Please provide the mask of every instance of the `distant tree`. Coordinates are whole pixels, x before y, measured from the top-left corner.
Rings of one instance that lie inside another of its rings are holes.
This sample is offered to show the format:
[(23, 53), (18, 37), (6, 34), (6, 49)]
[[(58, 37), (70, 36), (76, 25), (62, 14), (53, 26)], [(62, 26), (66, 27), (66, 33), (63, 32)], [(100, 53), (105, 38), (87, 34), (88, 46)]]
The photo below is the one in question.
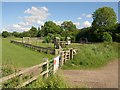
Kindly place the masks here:
[(28, 31), (31, 37), (36, 37), (38, 33), (37, 28), (33, 26), (32, 26), (30, 30)]
[(44, 34), (44, 36), (47, 36), (48, 33), (56, 34), (60, 34), (62, 30), (58, 24), (57, 26), (54, 22), (50, 21), (46, 21), (48, 22), (45, 22), (44, 26), (41, 27), (41, 29)]
[(10, 34), (10, 33), (6, 31), (3, 31), (2, 34), (3, 37), (5, 38), (11, 35)]
[(19, 37), (19, 33), (15, 31), (11, 33), (13, 34), (12, 35), (16, 37)]
[[(93, 19), (92, 26), (94, 29), (109, 27), (115, 25), (117, 21), (116, 13), (114, 12), (113, 8), (109, 7), (104, 7), (97, 9), (93, 14)], [(99, 29), (99, 30), (100, 30), (101, 29)]]
[(21, 38), (24, 37), (30, 37), (31, 36), (29, 32), (27, 31), (25, 31), (19, 34), (20, 39)]
[(62, 29), (70, 31), (72, 31), (76, 30), (76, 25), (74, 25), (72, 21), (64, 21), (61, 25)]

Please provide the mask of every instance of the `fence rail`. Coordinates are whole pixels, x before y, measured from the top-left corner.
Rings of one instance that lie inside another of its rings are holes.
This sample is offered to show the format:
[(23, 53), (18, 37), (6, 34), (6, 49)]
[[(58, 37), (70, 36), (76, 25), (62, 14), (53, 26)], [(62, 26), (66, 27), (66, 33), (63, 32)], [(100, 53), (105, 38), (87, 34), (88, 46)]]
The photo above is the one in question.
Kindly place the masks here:
[(55, 49), (42, 47), (41, 46), (37, 46), (30, 44), (17, 41), (11, 40), (10, 42), (15, 44), (24, 46), (35, 50), (39, 52), (42, 52), (51, 54), (55, 54)]
[[(2, 78), (0, 78), (0, 83), (4, 83), (3, 84), (8, 81), (16, 77), (18, 77), (20, 81), (17, 86), (14, 87), (16, 88), (20, 88), (30, 83), (35, 80), (40, 76), (46, 77), (50, 76), (50, 75), (55, 73), (56, 71), (56, 69), (57, 71), (59, 66), (60, 67), (68, 60), (73, 59), (73, 57), (76, 53), (74, 49), (73, 51), (72, 47), (71, 49), (65, 51), (61, 51), (59, 56), (58, 56), (55, 58), (48, 61), (47, 57), (45, 60), (46, 61), (42, 63), (31, 67), (24, 70), (22, 70), (16, 73), (6, 76)], [(11, 43), (19, 44), (27, 47), (32, 48), (36, 50), (38, 50), (42, 47), (32, 45), (30, 44), (23, 43), (11, 40)], [(32, 76), (28, 79), (24, 81), (23, 80), (24, 76), (28, 74), (29, 72), (30, 76), (32, 73)], [(44, 49), (43, 46), (42, 49)], [(57, 66), (55, 65), (58, 65), (58, 68)], [(57, 58), (58, 57), (60, 58)]]
[(4, 86), (4, 83), (8, 82), (7, 81), (17, 77), (20, 79), (18, 80), (23, 80), (23, 76), (25, 76), (25, 74), (31, 73), (29, 74), (33, 73), (37, 73), (35, 74), (33, 74), (32, 77), (27, 80), (23, 82), (24, 81), (20, 81), (23, 83), (19, 83), (18, 81), (18, 86), (15, 86), (15, 88), (19, 88), (24, 86), (30, 83), (35, 80), (40, 76), (43, 76), (48, 77), (49, 72), (52, 72), (53, 69), (50, 69), (53, 67), (49, 68), (49, 62), (47, 58), (46, 61), (40, 64), (34, 66), (26, 69), (24, 70), (22, 70), (16, 73), (14, 73), (10, 75), (6, 76), (2, 78), (0, 78), (0, 84), (1, 82)]

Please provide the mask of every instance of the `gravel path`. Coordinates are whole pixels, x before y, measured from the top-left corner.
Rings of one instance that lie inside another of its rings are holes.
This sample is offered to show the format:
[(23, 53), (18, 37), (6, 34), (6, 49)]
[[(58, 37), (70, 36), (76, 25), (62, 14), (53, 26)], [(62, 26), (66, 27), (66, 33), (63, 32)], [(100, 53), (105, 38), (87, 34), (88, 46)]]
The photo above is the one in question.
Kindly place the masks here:
[(83, 87), (96, 88), (118, 88), (118, 60), (113, 60), (115, 61), (112, 61), (105, 66), (101, 68), (93, 70), (60, 70), (63, 75), (64, 76), (66, 81), (71, 85), (74, 87), (75, 86)]

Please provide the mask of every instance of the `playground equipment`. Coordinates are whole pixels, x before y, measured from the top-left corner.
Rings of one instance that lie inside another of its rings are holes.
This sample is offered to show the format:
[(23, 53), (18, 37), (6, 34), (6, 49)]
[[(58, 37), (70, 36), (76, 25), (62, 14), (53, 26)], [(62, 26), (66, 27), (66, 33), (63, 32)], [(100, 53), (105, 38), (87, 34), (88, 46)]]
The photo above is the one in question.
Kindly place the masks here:
[(71, 38), (69, 37), (66, 38), (66, 41), (60, 41), (60, 38), (59, 37), (55, 37), (54, 42), (54, 46), (56, 49), (60, 49), (64, 48), (69, 45), (71, 44)]

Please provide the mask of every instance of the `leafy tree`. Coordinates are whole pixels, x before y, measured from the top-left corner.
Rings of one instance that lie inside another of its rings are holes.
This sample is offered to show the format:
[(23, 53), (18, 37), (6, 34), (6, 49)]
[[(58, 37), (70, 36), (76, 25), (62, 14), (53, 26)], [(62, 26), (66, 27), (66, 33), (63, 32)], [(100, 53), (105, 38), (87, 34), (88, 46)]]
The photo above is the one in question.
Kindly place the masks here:
[(115, 13), (113, 9), (114, 8), (108, 7), (104, 7), (97, 9), (93, 14), (93, 20), (92, 25), (94, 29), (106, 27), (109, 27), (116, 24), (117, 20), (116, 14)]
[(10, 34), (10, 33), (6, 31), (3, 31), (2, 34), (3, 37), (5, 38), (11, 35)]
[(16, 37), (19, 37), (19, 33), (15, 31), (11, 33), (13, 34), (12, 35)]
[(60, 34), (62, 30), (60, 27), (61, 26), (56, 25), (55, 23), (51, 21), (46, 21), (48, 22), (45, 22), (44, 26), (40, 27), (42, 28), (42, 33), (43, 31), (45, 37), (46, 35), (47, 37), (48, 33), (56, 34)]
[(31, 37), (36, 37), (38, 33), (36, 26), (35, 28), (33, 25), (29, 31)]
[(43, 35), (42, 29), (41, 31), (39, 26), (38, 28), (38, 32), (37, 37), (42, 37)]
[(74, 25), (72, 21), (64, 21), (61, 25), (61, 27), (65, 30), (73, 31), (76, 30), (76, 25)]
[(27, 31), (25, 31), (19, 34), (20, 39), (21, 38), (24, 37), (30, 37), (31, 36), (29, 32)]

